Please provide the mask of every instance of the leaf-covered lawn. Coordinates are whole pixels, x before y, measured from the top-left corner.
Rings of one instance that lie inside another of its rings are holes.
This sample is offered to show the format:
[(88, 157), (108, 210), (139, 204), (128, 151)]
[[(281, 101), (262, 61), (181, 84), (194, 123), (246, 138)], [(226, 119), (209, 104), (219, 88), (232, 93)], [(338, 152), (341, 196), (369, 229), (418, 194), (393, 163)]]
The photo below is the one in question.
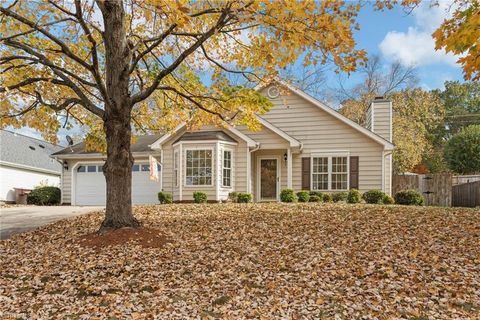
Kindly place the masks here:
[(12, 316), (20, 318), (71, 318), (75, 319), (108, 318), (161, 319), (215, 317), (231, 319), (246, 318), (282, 319), (325, 318), (350, 319), (354, 318), (457, 319), (480, 319), (480, 210), (390, 206), (303, 204), (223, 204), (219, 205), (173, 205), (136, 207), (135, 214), (147, 227), (160, 230), (170, 241), (161, 248), (145, 248), (134, 244), (98, 249), (81, 247), (76, 239), (97, 230), (103, 215), (97, 213), (62, 221), (0, 243), (0, 316)]

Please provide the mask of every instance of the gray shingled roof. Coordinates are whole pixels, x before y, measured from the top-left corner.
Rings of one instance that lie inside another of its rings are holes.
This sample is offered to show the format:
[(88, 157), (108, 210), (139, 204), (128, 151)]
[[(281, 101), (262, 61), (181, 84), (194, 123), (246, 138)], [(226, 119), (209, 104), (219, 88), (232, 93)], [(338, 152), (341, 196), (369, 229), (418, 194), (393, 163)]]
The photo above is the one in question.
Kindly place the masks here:
[(60, 163), (50, 157), (52, 153), (61, 150), (63, 147), (52, 144), (41, 140), (5, 130), (0, 130), (0, 160), (5, 162), (58, 172), (59, 174), (61, 171), (61, 167)]
[[(149, 135), (137, 136), (134, 142), (131, 146), (131, 152), (146, 152), (151, 151), (150, 145), (161, 137), (164, 134), (158, 134), (156, 135)], [(64, 148), (64, 149), (59, 151), (52, 154), (52, 156), (61, 155), (88, 154), (92, 154), (99, 153), (96, 151), (86, 151), (84, 142), (75, 144), (71, 147)]]
[(229, 136), (229, 135), (222, 131), (199, 131), (195, 132), (188, 132), (184, 133), (181, 137), (174, 142), (175, 143), (181, 141), (192, 141), (211, 140), (215, 140), (232, 142), (236, 142), (236, 140)]

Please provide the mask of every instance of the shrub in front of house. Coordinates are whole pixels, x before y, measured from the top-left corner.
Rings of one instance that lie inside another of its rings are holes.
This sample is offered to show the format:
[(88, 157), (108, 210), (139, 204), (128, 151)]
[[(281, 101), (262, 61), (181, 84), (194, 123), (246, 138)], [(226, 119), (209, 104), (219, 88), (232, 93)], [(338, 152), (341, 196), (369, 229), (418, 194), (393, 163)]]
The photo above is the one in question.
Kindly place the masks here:
[(328, 193), (324, 193), (323, 196), (323, 201), (324, 203), (328, 203), (332, 202), (332, 195)]
[(418, 192), (414, 190), (402, 190), (404, 191), (400, 191), (395, 194), (394, 199), (396, 204), (405, 205), (424, 205), (424, 199), (422, 195)]
[(299, 202), (309, 202), (310, 196), (310, 195), (308, 191), (299, 191), (301, 192), (297, 192), (297, 195), (296, 193)]
[(352, 204), (359, 203), (361, 200), (361, 195), (359, 191), (357, 189), (353, 188), (348, 192), (346, 202)]
[(347, 199), (348, 193), (346, 192), (336, 192), (332, 194), (332, 198), (333, 202), (345, 201)]
[(193, 193), (194, 203), (206, 203), (207, 201), (207, 194), (204, 192), (197, 191)]
[(228, 198), (231, 202), (235, 203), (237, 202), (238, 192), (231, 192), (228, 194)]
[(317, 195), (310, 195), (309, 200), (309, 202), (322, 202), (322, 198), (321, 198)]
[(365, 200), (366, 203), (371, 204), (382, 204), (383, 202), (383, 200), (386, 194), (380, 190), (369, 190), (362, 195), (362, 199)]
[(159, 192), (158, 195), (158, 199), (161, 205), (162, 204), (171, 204), (173, 201), (173, 197), (171, 193), (163, 192)]
[[(323, 201), (323, 193), (319, 191), (311, 191), (309, 192), (310, 198), (313, 196), (318, 196), (316, 197), (320, 198), (320, 201)], [(312, 202), (314, 202), (313, 200)]]
[(27, 195), (27, 204), (40, 205), (56, 205), (60, 204), (61, 198), (61, 191), (59, 188), (51, 186), (47, 186), (43, 187), (40, 187), (33, 190)]
[(251, 203), (253, 198), (251, 193), (238, 193), (237, 196), (237, 201), (235, 202), (242, 203)]
[(290, 189), (283, 189), (280, 194), (280, 198), (281, 202), (295, 202), (297, 199), (296, 194), (295, 196), (294, 190)]
[(385, 193), (383, 200), (383, 204), (384, 204), (388, 205), (395, 204), (395, 202), (394, 198), (386, 194)]

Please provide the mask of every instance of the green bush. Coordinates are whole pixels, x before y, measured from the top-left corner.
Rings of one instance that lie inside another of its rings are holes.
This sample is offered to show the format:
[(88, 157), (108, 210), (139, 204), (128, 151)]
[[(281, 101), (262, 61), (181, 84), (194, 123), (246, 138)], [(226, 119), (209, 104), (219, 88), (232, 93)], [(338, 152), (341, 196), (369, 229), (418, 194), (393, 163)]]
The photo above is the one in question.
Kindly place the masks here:
[(332, 195), (328, 193), (324, 193), (323, 196), (323, 201), (324, 203), (328, 203), (332, 202)]
[(317, 195), (311, 195), (309, 198), (309, 202), (322, 202), (322, 198), (321, 198)]
[(308, 191), (299, 191), (301, 192), (297, 192), (297, 195), (296, 193), (299, 202), (309, 202), (310, 196), (310, 195)]
[(346, 192), (336, 192), (332, 194), (332, 198), (333, 202), (345, 201), (347, 199), (348, 193)]
[(355, 190), (354, 188), (350, 190), (347, 195), (347, 203), (352, 203), (350, 204), (359, 203), (361, 199), (361, 197), (360, 193), (356, 188)]
[(248, 203), (252, 202), (252, 194), (248, 193), (238, 193), (237, 196), (237, 202), (240, 203)]
[(35, 205), (55, 205), (60, 204), (61, 198), (61, 191), (58, 187), (46, 186), (44, 187), (40, 187), (33, 190), (27, 195), (27, 203)]
[(323, 193), (319, 191), (310, 191), (309, 193), (310, 197), (314, 196), (318, 196), (316, 197), (320, 198), (320, 201), (323, 201)]
[(207, 194), (204, 192), (197, 191), (193, 193), (194, 202), (197, 203), (206, 203), (207, 201)]
[(281, 202), (294, 202), (298, 199), (297, 198), (293, 190), (291, 189), (283, 189), (280, 194), (280, 198)]
[(364, 199), (366, 203), (373, 204), (382, 204), (383, 202), (383, 200), (386, 194), (383, 192), (379, 190), (369, 190), (362, 195), (362, 199)]
[(414, 190), (404, 190), (396, 193), (394, 197), (395, 201), (396, 204), (405, 205), (424, 205), (424, 199), (422, 195), (418, 192)]
[(158, 199), (161, 205), (162, 204), (169, 204), (173, 202), (173, 198), (171, 193), (163, 192), (159, 192), (158, 195)]
[(385, 193), (383, 200), (383, 204), (390, 205), (395, 203), (395, 202), (394, 198), (386, 194)]
[(238, 193), (236, 192), (230, 192), (228, 195), (228, 197), (232, 202), (236, 203), (238, 200)]

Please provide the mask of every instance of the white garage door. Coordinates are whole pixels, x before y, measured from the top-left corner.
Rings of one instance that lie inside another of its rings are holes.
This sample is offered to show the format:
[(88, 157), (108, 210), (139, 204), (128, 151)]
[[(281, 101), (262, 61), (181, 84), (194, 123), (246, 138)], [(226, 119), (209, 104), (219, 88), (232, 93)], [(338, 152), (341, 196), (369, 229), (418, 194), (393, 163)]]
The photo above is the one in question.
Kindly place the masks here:
[[(102, 171), (102, 164), (84, 164), (77, 166), (76, 170), (75, 187), (75, 205), (105, 205), (106, 201), (106, 185), (105, 178)], [(157, 195), (160, 190), (160, 182), (156, 182), (149, 179), (149, 164), (141, 163), (136, 163), (132, 168), (132, 200), (133, 204), (151, 204), (158, 203), (158, 199)], [(160, 176), (160, 167), (159, 174)]]

